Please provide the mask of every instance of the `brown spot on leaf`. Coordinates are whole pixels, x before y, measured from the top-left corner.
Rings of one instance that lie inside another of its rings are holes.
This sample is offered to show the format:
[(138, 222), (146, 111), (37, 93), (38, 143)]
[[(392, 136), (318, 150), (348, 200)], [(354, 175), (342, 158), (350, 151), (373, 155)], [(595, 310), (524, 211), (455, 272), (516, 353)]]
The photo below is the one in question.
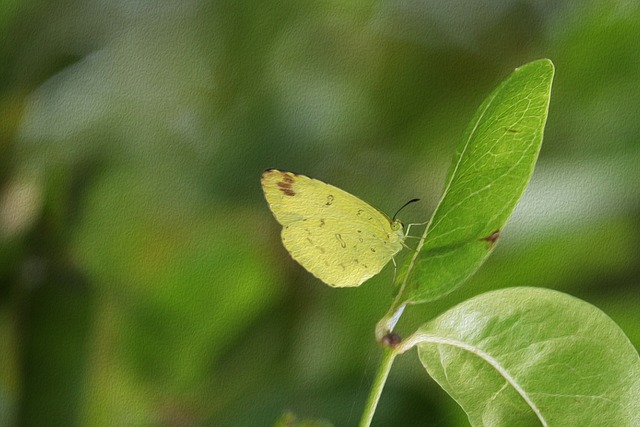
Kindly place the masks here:
[(500, 235), (500, 230), (497, 230), (488, 236), (482, 239), (480, 239), (489, 243), (490, 247), (494, 245), (497, 241)]
[(506, 128), (505, 130), (510, 133), (520, 133), (521, 131), (517, 129), (513, 128)]

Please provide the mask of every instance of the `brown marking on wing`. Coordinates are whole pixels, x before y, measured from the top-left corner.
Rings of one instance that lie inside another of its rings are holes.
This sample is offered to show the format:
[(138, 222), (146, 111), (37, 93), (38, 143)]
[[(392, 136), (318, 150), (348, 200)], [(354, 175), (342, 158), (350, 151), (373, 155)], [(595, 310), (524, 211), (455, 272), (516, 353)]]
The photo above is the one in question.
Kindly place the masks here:
[(290, 196), (295, 196), (296, 193), (292, 190), (287, 188), (280, 188), (280, 189), (285, 195)]
[(279, 188), (281, 192), (288, 196), (293, 196), (297, 193), (292, 189), (292, 184), (294, 181), (290, 176), (285, 174), (282, 178), (282, 181), (278, 181), (276, 184)]
[(294, 182), (295, 181), (292, 175), (284, 173), (282, 180), (285, 182), (290, 184)]

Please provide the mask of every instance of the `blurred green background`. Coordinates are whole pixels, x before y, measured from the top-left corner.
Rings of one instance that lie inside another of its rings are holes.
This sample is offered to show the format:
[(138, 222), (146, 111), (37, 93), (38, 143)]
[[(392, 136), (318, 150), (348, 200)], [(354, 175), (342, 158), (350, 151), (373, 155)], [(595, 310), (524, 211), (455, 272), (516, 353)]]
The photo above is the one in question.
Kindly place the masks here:
[[(516, 67), (541, 57), (551, 58), (557, 69), (545, 139), (534, 177), (492, 257), (472, 280), (442, 301), (408, 309), (396, 330), (403, 336), (453, 304), (490, 289), (513, 286), (538, 286), (562, 290), (602, 308), (640, 347), (640, 143), (640, 5), (631, 1), (336, 1), (296, 2), (183, 0), (145, 1), (3, 0), (0, 11), (0, 426), (270, 426), (286, 411), (348, 427), (358, 422), (381, 352), (374, 339), (374, 325), (391, 304), (390, 267), (358, 289), (330, 289), (292, 261), (279, 240), (279, 226), (269, 212), (258, 181), (263, 168), (274, 167), (303, 173), (339, 186), (391, 214), (411, 197), (423, 200), (402, 212), (404, 223), (426, 221), (442, 192), (445, 173), (464, 128), (486, 95)], [(396, 361), (373, 423), (377, 426), (465, 426), (467, 418), (424, 372), (413, 351)]]

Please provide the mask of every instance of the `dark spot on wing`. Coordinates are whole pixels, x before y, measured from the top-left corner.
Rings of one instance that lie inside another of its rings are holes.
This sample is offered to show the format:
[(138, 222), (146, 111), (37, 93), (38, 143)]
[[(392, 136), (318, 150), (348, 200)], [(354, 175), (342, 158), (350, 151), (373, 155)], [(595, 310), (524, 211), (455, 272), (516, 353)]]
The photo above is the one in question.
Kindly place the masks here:
[(314, 242), (309, 238), (307, 238), (307, 241), (312, 245), (314, 245)]
[(346, 242), (342, 239), (341, 234), (337, 233), (335, 235), (336, 238), (339, 242), (342, 248), (346, 248)]
[(292, 189), (292, 184), (294, 181), (293, 177), (287, 174), (282, 175), (282, 180), (277, 182), (276, 184), (281, 191), (286, 195), (289, 196), (293, 196), (297, 193)]
[(282, 180), (287, 183), (293, 183), (294, 181), (294, 177), (289, 174), (284, 174)]
[[(359, 216), (364, 212), (362, 209), (359, 209), (357, 213), (358, 217)], [(359, 231), (360, 233), (360, 230)]]
[(330, 206), (333, 202), (335, 198), (334, 197), (334, 196), (330, 194), (330, 195), (327, 196), (327, 202), (325, 204), (326, 206)]
[(373, 248), (374, 247), (370, 248), (371, 252), (375, 253), (377, 251)]
[(321, 227), (325, 225), (325, 221), (324, 219), (320, 219), (320, 224), (319, 226)]

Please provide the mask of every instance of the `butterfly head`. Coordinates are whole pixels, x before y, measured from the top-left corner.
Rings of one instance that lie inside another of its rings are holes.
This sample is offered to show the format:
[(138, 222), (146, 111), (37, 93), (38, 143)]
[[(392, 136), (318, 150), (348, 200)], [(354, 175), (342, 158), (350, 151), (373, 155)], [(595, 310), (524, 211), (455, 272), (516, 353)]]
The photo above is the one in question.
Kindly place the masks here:
[(404, 204), (404, 205), (400, 207), (394, 215), (391, 222), (392, 222), (391, 227), (394, 231), (401, 230), (403, 229), (403, 225), (401, 221), (397, 219), (396, 218), (396, 217), (400, 211), (408, 205), (415, 202), (419, 201), (421, 199), (414, 198), (416, 199), (412, 199)]

